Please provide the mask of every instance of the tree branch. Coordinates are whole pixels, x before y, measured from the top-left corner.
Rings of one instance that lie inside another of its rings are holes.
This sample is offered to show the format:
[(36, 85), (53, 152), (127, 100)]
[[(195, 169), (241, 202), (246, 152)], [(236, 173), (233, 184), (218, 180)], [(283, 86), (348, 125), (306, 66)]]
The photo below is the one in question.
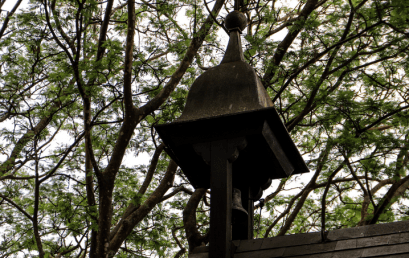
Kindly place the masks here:
[(12, 17), (14, 13), (15, 13), (22, 1), (23, 0), (18, 0), (11, 11), (8, 13), (4, 21), (1, 29), (0, 30), (0, 40), (4, 34), (5, 30), (6, 30), (11, 17)]
[(140, 221), (144, 219), (147, 214), (151, 211), (162, 198), (164, 195), (173, 184), (173, 182), (177, 168), (177, 165), (172, 159), (169, 163), (167, 170), (164, 176), (159, 185), (155, 190), (146, 200), (143, 204), (142, 204), (125, 219), (117, 232), (113, 237), (109, 244), (109, 256), (112, 257), (117, 251), (127, 236), (131, 233), (133, 229)]
[(286, 36), (277, 47), (277, 49), (272, 59), (272, 63), (263, 77), (262, 81), (265, 87), (269, 83), (274, 76), (278, 66), (281, 62), (285, 54), (292, 43), (299, 33), (303, 28), (305, 22), (311, 13), (317, 6), (318, 0), (308, 0), (303, 9), (297, 19), (303, 24), (297, 24), (297, 26), (294, 26), (295, 28), (290, 29), (288, 34)]
[(116, 235), (117, 232), (121, 226), (124, 220), (134, 211), (139, 207), (140, 201), (148, 188), (152, 180), (154, 174), (156, 170), (157, 166), (160, 156), (164, 149), (165, 146), (162, 142), (155, 151), (151, 160), (150, 166), (143, 183), (137, 194), (135, 199), (131, 201), (131, 202), (123, 214), (120, 221), (118, 223), (112, 231), (112, 233), (111, 231), (112, 237)]
[(4, 175), (8, 171), (13, 168), (14, 165), (21, 152), (28, 143), (41, 133), (43, 129), (45, 129), (50, 122), (53, 116), (58, 109), (61, 103), (54, 103), (46, 113), (49, 115), (43, 117), (37, 124), (36, 126), (29, 130), (18, 140), (13, 149), (8, 159), (0, 165), (0, 176)]
[(325, 226), (326, 201), (326, 197), (333, 179), (338, 172), (342, 169), (345, 163), (346, 162), (342, 162), (338, 167), (338, 168), (334, 170), (328, 178), (327, 184), (322, 197), (321, 204), (321, 241), (323, 242), (327, 241), (327, 239), (325, 233)]
[[(96, 59), (98, 62), (103, 56), (105, 51), (105, 47), (102, 45), (105, 43), (106, 39), (109, 22), (112, 11), (114, 0), (108, 0), (107, 3), (104, 16), (104, 19), (101, 26), (100, 31), (100, 36), (98, 42), (98, 49)], [(128, 28), (133, 26), (130, 26), (128, 23)], [(133, 13), (135, 12), (133, 8)]]
[(7, 201), (9, 203), (17, 209), (22, 213), (29, 219), (32, 221), (33, 221), (33, 217), (30, 215), (22, 208), (10, 199), (0, 193), (0, 197)]
[(197, 229), (196, 210), (200, 201), (206, 192), (206, 188), (197, 188), (193, 194), (190, 198), (183, 211), (183, 221), (185, 229), (186, 235), (187, 240), (189, 244), (189, 253), (191, 253), (195, 247), (202, 245), (202, 243), (206, 243), (206, 236), (202, 236)]

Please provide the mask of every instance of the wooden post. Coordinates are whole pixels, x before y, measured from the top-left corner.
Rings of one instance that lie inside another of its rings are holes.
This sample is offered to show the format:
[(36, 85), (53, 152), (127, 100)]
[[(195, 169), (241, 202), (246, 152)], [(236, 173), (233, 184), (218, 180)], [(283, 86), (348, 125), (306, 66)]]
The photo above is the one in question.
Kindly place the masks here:
[(228, 161), (229, 155), (228, 140), (221, 140), (211, 142), (211, 154), (210, 158), (211, 170), (211, 192), (210, 225), (209, 254), (209, 258), (231, 258), (231, 243), (232, 239), (231, 222), (232, 194), (232, 164)]

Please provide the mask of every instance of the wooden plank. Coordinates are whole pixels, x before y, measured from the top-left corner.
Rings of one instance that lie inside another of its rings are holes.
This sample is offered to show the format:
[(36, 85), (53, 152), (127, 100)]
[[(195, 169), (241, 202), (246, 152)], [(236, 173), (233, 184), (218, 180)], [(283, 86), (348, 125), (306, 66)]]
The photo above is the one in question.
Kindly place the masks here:
[(209, 253), (193, 253), (191, 254), (190, 255), (189, 253), (188, 258), (209, 258)]
[(315, 244), (309, 245), (299, 246), (295, 246), (290, 248), (286, 248), (286, 250), (283, 256), (284, 257), (289, 257), (303, 255), (316, 254), (329, 252), (333, 252), (335, 249), (337, 242), (330, 242), (328, 243)]
[(281, 236), (272, 238), (268, 238), (264, 239), (261, 249), (267, 249), (285, 247), (289, 246), (304, 245), (316, 243), (320, 243), (321, 242), (321, 238), (320, 233), (304, 233), (302, 234), (298, 234)]
[(239, 246), (238, 247), (236, 251), (236, 253), (252, 251), (257, 250), (259, 250), (262, 245), (264, 239), (253, 239), (255, 240), (251, 240), (241, 241)]
[(361, 257), (363, 250), (362, 249), (359, 249), (355, 250), (347, 250), (339, 252), (337, 252), (333, 253), (331, 258), (354, 258)]
[(400, 243), (408, 243), (409, 241), (409, 233), (400, 233)]
[(404, 232), (408, 232), (409, 230), (409, 221), (400, 221), (398, 222), (386, 223), (382, 224), (378, 224), (369, 226), (365, 233), (365, 236), (373, 236), (390, 234)]
[[(305, 255), (301, 256), (297, 256), (297, 257), (302, 258), (333, 258), (333, 253), (321, 253), (321, 254)], [(353, 256), (349, 257), (345, 256), (341, 258), (356, 258)]]
[(355, 249), (357, 246), (357, 240), (355, 239), (351, 239), (353, 240), (344, 240), (338, 241), (336, 245), (335, 250), (340, 250), (351, 249)]
[(209, 251), (209, 246), (197, 246), (199, 247), (195, 247), (192, 252), (193, 253), (208, 253)]
[(333, 241), (336, 240), (351, 239), (364, 237), (365, 235), (365, 233), (368, 228), (368, 226), (361, 226), (363, 227), (358, 227), (342, 229), (335, 230), (328, 233), (328, 239)]
[(279, 257), (326, 258), (384, 257), (404, 258), (409, 258), (409, 232), (407, 232), (409, 223), (408, 221), (359, 227), (332, 231), (328, 235), (333, 239), (340, 239), (322, 244), (318, 233), (311, 233), (290, 235), (271, 238), (252, 240), (242, 240), (234, 258), (265, 257), (263, 258)]
[(361, 257), (375, 257), (384, 255), (388, 256), (394, 254), (405, 253), (409, 253), (409, 246), (406, 242), (405, 244), (393, 245), (384, 246), (369, 248), (363, 249), (363, 252)]
[(234, 258), (268, 258), (283, 257), (284, 252), (286, 248), (278, 248), (280, 249), (268, 250), (261, 250), (249, 252), (240, 253), (236, 253), (234, 256)]
[(404, 254), (400, 254), (392, 255), (385, 256), (383, 257), (394, 258), (407, 258), (409, 257), (409, 253), (402, 253)]
[(357, 239), (357, 248), (368, 247), (383, 245), (388, 245), (391, 235), (384, 235), (386, 236), (369, 237), (367, 238)]
[[(261, 249), (264, 247), (273, 243), (268, 243), (270, 239), (259, 239), (251, 241), (247, 240), (241, 242), (239, 247), (234, 257), (235, 258), (266, 257), (264, 258), (277, 257), (291, 257), (314, 258), (342, 258), (349, 257), (353, 258), (358, 257), (402, 257), (409, 258), (409, 233), (398, 233), (395, 234), (380, 236), (337, 241), (326, 243), (306, 244), (300, 245), (295, 240), (294, 235), (288, 236), (287, 240), (292, 246), (277, 248)], [(259, 247), (261, 242), (262, 242), (260, 249)], [(278, 243), (275, 241), (274, 245)]]

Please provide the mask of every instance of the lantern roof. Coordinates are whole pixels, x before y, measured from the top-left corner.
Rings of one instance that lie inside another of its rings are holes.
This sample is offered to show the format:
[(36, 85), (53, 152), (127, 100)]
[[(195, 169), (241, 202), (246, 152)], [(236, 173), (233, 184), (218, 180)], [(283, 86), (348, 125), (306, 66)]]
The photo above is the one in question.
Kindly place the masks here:
[(274, 106), (272, 102), (254, 69), (249, 64), (245, 62), (242, 48), (240, 35), (242, 30), (246, 27), (246, 17), (240, 11), (232, 11), (226, 18), (225, 24), (230, 34), (228, 46), (223, 59), (219, 65), (209, 69), (196, 79), (190, 89), (187, 99), (185, 108), (181, 116), (177, 121), (185, 121), (211, 117), (261, 109)]

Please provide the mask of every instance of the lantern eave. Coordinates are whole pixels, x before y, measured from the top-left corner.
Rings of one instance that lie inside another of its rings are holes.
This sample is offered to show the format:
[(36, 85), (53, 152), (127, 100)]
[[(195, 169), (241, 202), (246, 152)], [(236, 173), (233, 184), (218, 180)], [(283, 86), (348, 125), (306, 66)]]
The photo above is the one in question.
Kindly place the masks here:
[[(177, 121), (172, 123), (154, 126), (157, 132), (167, 147), (166, 151), (173, 160), (180, 166), (184, 173), (195, 188), (202, 187), (209, 188), (209, 166), (194, 149), (194, 144), (205, 143), (225, 139), (232, 139), (240, 137), (246, 138), (249, 143), (244, 152), (239, 155), (239, 159), (235, 162), (242, 168), (264, 170), (260, 174), (264, 181), (269, 178), (271, 179), (282, 178), (295, 174), (305, 173), (309, 171), (302, 157), (287, 131), (278, 114), (274, 107), (260, 109), (243, 112), (193, 120)], [(293, 170), (286, 169), (286, 165), (292, 167)]]

